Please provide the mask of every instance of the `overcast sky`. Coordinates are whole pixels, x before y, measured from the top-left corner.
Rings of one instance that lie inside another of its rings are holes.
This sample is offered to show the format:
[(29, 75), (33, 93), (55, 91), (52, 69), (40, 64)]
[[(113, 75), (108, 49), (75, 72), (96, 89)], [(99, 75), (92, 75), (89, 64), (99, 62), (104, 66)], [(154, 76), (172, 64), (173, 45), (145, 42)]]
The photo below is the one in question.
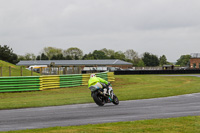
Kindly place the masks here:
[(84, 54), (86, 54), (95, 50), (99, 50), (103, 48), (112, 49), (116, 51), (120, 50), (124, 52), (128, 49), (132, 49), (141, 54), (145, 52), (149, 52), (158, 56), (166, 55), (167, 59), (172, 62), (177, 60), (182, 55), (194, 53), (200, 53), (200, 0), (0, 0), (0, 45), (7, 45), (11, 47), (17, 55), (24, 55), (27, 53), (33, 53), (38, 55), (44, 47), (53, 47), (60, 48), (65, 50), (71, 47), (77, 47), (83, 50)]

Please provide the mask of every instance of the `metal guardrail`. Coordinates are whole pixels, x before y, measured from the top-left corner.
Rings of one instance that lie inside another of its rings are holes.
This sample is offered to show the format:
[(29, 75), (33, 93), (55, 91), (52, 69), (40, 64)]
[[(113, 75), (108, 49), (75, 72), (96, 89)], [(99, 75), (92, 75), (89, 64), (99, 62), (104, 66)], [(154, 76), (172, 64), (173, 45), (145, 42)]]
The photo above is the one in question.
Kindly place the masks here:
[[(48, 89), (59, 88), (72, 87), (84, 85), (88, 85), (88, 81), (90, 77), (90, 74), (73, 74), (71, 75), (59, 75), (33, 76), (12, 77), (0, 77), (0, 92), (7, 92), (26, 91), (35, 91)], [(110, 82), (115, 81), (114, 74), (115, 73), (109, 72), (106, 72), (102, 73), (97, 73), (96, 75)]]

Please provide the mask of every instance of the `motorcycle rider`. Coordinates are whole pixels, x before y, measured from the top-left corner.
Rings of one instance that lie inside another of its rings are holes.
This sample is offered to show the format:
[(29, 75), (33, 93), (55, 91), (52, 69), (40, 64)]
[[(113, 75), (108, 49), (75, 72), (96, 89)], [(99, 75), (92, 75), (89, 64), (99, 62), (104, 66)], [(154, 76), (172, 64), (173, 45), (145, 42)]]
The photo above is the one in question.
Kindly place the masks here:
[(88, 88), (92, 86), (93, 86), (100, 89), (104, 89), (105, 87), (106, 91), (105, 89), (104, 94), (108, 92), (109, 88), (108, 87), (110, 83), (110, 82), (107, 81), (99, 77), (96, 77), (96, 74), (92, 74), (91, 73), (90, 78), (88, 82)]

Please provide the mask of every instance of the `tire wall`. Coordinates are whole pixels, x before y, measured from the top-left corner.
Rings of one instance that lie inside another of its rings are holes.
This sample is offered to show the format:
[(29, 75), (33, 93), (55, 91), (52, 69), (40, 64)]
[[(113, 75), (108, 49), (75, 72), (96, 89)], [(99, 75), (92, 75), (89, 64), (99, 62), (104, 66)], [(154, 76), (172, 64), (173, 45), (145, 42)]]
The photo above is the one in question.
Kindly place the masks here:
[(124, 70), (120, 71), (115, 71), (114, 74), (117, 75), (126, 75), (141, 74), (200, 74), (200, 69), (193, 69), (189, 70), (131, 70), (133, 71), (128, 70), (130, 71), (126, 70), (128, 71)]

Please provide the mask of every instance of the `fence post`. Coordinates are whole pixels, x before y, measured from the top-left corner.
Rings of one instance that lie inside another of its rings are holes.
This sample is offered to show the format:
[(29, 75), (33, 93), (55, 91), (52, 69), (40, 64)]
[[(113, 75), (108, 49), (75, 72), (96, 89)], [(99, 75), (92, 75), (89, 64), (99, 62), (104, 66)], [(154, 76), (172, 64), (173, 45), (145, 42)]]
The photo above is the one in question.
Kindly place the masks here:
[(41, 76), (42, 74), (42, 67), (40, 67), (39, 69)]
[(58, 73), (56, 74), (60, 75), (60, 67), (58, 65)]
[(74, 74), (75, 70), (74, 71), (74, 66), (72, 66), (72, 74)]
[(21, 65), (20, 70), (21, 74), (19, 75), (23, 76), (23, 70)]
[(65, 68), (65, 73), (67, 76), (67, 65)]
[(49, 66), (49, 75), (51, 75), (52, 71), (52, 67)]
[(11, 67), (9, 65), (9, 76), (11, 76)]
[(0, 69), (1, 75), (0, 75), (2, 78), (3, 74), (2, 68), (3, 68), (1, 65)]
[(31, 67), (31, 76), (33, 76), (33, 67)]
[(79, 71), (78, 69), (80, 75), (81, 73), (81, 66), (78, 67)]

